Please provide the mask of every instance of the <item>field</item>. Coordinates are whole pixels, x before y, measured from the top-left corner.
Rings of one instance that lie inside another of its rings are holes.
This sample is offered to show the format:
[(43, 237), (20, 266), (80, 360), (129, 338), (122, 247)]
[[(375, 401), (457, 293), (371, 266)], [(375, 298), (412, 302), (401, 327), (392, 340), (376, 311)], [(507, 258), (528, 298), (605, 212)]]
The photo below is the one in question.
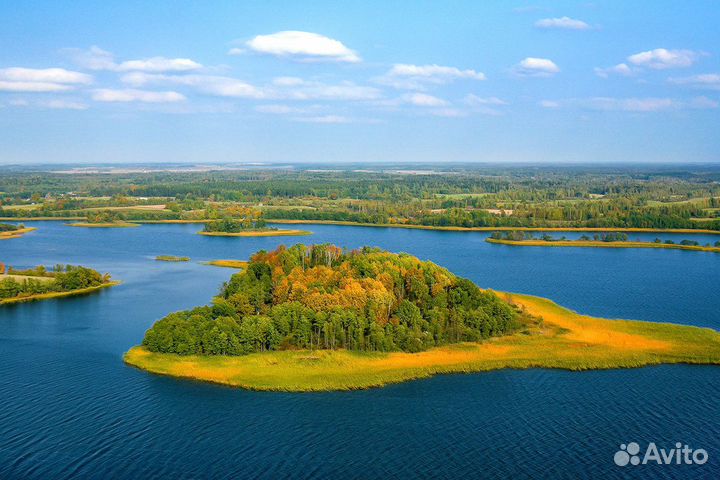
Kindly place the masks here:
[(547, 299), (519, 294), (498, 293), (543, 321), (529, 326), (523, 332), (478, 343), (466, 343), (440, 347), (419, 353), (367, 353), (344, 351), (276, 351), (236, 357), (206, 356), (183, 356), (153, 353), (142, 347), (134, 347), (123, 357), (126, 363), (154, 373), (215, 383), (248, 389), (298, 392), (364, 389), (445, 373), (470, 373), (505, 368), (555, 368), (573, 370), (628, 368), (665, 363), (720, 364), (720, 333), (713, 330), (687, 326), (636, 321), (600, 319), (581, 315), (564, 308)]

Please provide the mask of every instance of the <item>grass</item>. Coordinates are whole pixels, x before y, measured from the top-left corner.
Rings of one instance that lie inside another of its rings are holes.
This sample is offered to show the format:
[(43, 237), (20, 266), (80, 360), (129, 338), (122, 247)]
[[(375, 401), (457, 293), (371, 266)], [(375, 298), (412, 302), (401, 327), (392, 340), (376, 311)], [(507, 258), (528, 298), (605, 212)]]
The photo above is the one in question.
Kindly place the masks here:
[(584, 247), (607, 248), (651, 248), (685, 250), (720, 253), (720, 247), (715, 247), (660, 243), (650, 242), (618, 241), (619, 242), (585, 241), (578, 240), (568, 241), (523, 240), (520, 241), (488, 238), (485, 240), (490, 243), (517, 246), (567, 247)]
[(6, 231), (0, 232), (0, 240), (5, 240), (22, 237), (26, 233), (36, 230), (38, 230), (34, 227), (25, 227), (27, 228), (16, 229), (18, 230)]
[(235, 260), (213, 260), (205, 263), (207, 265), (230, 268), (241, 269), (245, 269), (248, 263), (247, 261)]
[(71, 223), (66, 225), (73, 227), (96, 228), (126, 228), (139, 227), (140, 225), (136, 223), (122, 222), (101, 222), (97, 223), (85, 222), (77, 222), (75, 223)]
[(519, 294), (498, 293), (503, 297), (544, 321), (526, 327), (523, 332), (478, 343), (466, 343), (440, 347), (414, 354), (401, 352), (377, 353), (318, 350), (275, 351), (236, 357), (226, 356), (184, 356), (154, 353), (140, 346), (131, 348), (124, 356), (125, 363), (154, 373), (255, 390), (302, 392), (363, 389), (447, 373), (471, 373), (506, 368), (553, 368), (575, 370), (630, 368), (665, 363), (720, 364), (720, 333), (710, 329), (670, 324), (595, 318), (578, 314), (562, 307), (547, 299)]
[(270, 229), (266, 230), (251, 230), (240, 232), (235, 232), (231, 233), (227, 232), (211, 232), (199, 231), (198, 234), (208, 236), (240, 237), (257, 237), (280, 236), (292, 236), (311, 235), (312, 232), (301, 230), (273, 230)]
[(605, 232), (609, 231), (618, 232), (626, 232), (671, 233), (710, 234), (716, 234), (720, 235), (720, 230), (702, 229), (672, 229), (638, 228), (578, 227), (469, 227), (447, 226), (435, 226), (408, 224), (379, 224), (344, 221), (322, 220), (297, 220), (271, 219), (267, 223), (278, 224), (320, 224), (383, 228), (403, 228), (412, 229), (467, 232), (483, 231), (531, 231), (586, 232)]
[(159, 261), (174, 262), (186, 262), (190, 261), (190, 258), (185, 256), (160, 255), (155, 257), (155, 260)]
[(49, 276), (36, 276), (26, 275), (4, 274), (0, 274), (0, 280), (5, 280), (3, 279), (11, 278), (19, 282), (23, 282), (26, 280), (37, 280), (45, 283), (53, 281), (55, 277)]
[(118, 285), (122, 282), (117, 281), (113, 281), (92, 287), (60, 292), (52, 292), (40, 294), (13, 297), (0, 300), (0, 305), (52, 299), (81, 295), (92, 293), (102, 289)]

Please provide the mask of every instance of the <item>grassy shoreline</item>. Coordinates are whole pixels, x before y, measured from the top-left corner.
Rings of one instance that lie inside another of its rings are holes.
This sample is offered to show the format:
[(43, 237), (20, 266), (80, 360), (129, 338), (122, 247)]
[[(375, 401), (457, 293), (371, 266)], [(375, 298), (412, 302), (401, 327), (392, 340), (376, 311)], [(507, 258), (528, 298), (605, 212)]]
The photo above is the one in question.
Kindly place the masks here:
[(208, 232), (202, 231), (196, 232), (200, 235), (209, 236), (236, 237), (259, 237), (282, 236), (298, 236), (311, 235), (312, 232), (301, 230), (249, 230), (251, 231), (237, 232)]
[(248, 262), (240, 260), (230, 260), (226, 259), (224, 260), (215, 260), (204, 262), (205, 265), (209, 265), (213, 266), (238, 269), (243, 269), (247, 268)]
[(139, 227), (140, 225), (136, 223), (122, 222), (111, 222), (99, 223), (79, 222), (74, 223), (70, 223), (65, 225), (72, 227), (89, 228), (130, 228)]
[(27, 228), (16, 229), (18, 230), (6, 231), (0, 232), (0, 240), (7, 240), (15, 238), (20, 238), (25, 234), (29, 232), (37, 230), (37, 228), (33, 227), (25, 227)]
[(124, 356), (125, 363), (152, 373), (255, 390), (302, 392), (365, 389), (447, 373), (468, 373), (507, 368), (552, 368), (572, 370), (631, 368), (665, 363), (720, 364), (720, 333), (707, 328), (639, 321), (602, 319), (581, 315), (540, 297), (497, 292), (533, 315), (543, 318), (543, 324), (525, 332), (477, 343), (467, 343), (445, 346), (414, 354), (401, 352), (379, 353), (317, 350), (275, 351), (236, 357), (222, 356), (184, 356), (154, 353), (140, 346), (133, 347)]
[(157, 261), (174, 262), (189, 262), (190, 258), (186, 256), (161, 255), (155, 257), (156, 262)]
[(37, 301), (87, 294), (106, 288), (118, 285), (122, 282), (116, 281), (111, 281), (97, 286), (74, 290), (61, 292), (51, 292), (21, 297), (16, 297), (0, 300), (0, 305)]
[(626, 241), (609, 242), (597, 241), (566, 241), (524, 240), (520, 241), (500, 239), (487, 238), (485, 242), (496, 244), (500, 244), (514, 246), (564, 247), (608, 248), (645, 248), (668, 249), (709, 252), (720, 253), (720, 247), (713, 247), (689, 245)]

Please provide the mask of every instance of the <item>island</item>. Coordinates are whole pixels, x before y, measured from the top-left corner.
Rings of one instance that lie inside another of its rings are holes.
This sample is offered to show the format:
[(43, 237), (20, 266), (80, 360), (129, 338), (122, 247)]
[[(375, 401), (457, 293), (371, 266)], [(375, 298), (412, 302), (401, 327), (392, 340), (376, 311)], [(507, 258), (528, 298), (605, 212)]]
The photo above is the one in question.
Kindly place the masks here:
[(155, 257), (156, 262), (157, 261), (174, 262), (186, 262), (190, 261), (190, 257), (184, 256), (162, 255), (160, 255)]
[(247, 261), (237, 260), (213, 260), (204, 263), (207, 265), (229, 268), (240, 269), (245, 269), (249, 263)]
[(93, 211), (87, 214), (85, 221), (70, 223), (66, 225), (73, 227), (98, 228), (129, 228), (138, 227), (140, 224), (127, 222), (122, 214), (116, 211)]
[(266, 223), (262, 218), (260, 212), (254, 211), (243, 214), (241, 218), (235, 218), (227, 217), (205, 223), (204, 229), (198, 233), (202, 235), (211, 236), (255, 237), (276, 236), (288, 236), (311, 235), (310, 231), (280, 229), (273, 227), (268, 227)]
[(117, 285), (121, 282), (111, 280), (111, 274), (101, 274), (95, 270), (83, 266), (57, 265), (51, 270), (42, 265), (32, 269), (18, 270), (0, 263), (0, 305), (15, 303), (64, 297), (90, 293), (105, 288)]
[(12, 224), (0, 223), (0, 240), (4, 240), (22, 237), (24, 234), (34, 230), (37, 228), (30, 227), (26, 227), (22, 224), (16, 225)]
[(592, 238), (587, 235), (582, 235), (578, 240), (570, 240), (565, 237), (557, 238), (545, 233), (540, 239), (527, 231), (512, 230), (513, 231), (495, 231), (485, 240), (489, 243), (517, 246), (571, 247), (621, 248), (654, 248), (684, 250), (720, 253), (720, 240), (711, 244), (701, 245), (698, 241), (686, 239), (676, 242), (672, 240), (662, 241), (659, 237), (652, 241), (631, 241), (625, 232), (609, 232), (595, 233)]
[(125, 363), (154, 373), (258, 390), (295, 391), (319, 391), (369, 388), (444, 373), (476, 372), (501, 368), (562, 368), (572, 370), (631, 367), (662, 363), (720, 364), (720, 334), (714, 330), (670, 324), (593, 318), (580, 315), (543, 298), (485, 290), (441, 267), (406, 254), (393, 254), (374, 248), (347, 251), (332, 245), (296, 246), (268, 252), (261, 251), (252, 256), (245, 270), (233, 275), (210, 305), (170, 314), (149, 328), (141, 345), (133, 348), (124, 355)]

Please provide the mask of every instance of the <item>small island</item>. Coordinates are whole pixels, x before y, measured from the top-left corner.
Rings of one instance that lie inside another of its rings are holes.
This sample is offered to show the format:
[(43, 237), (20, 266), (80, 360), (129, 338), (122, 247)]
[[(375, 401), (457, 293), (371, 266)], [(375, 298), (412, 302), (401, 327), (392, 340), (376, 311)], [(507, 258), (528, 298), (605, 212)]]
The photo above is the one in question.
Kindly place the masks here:
[(590, 237), (584, 234), (578, 240), (571, 240), (564, 237), (556, 238), (548, 234), (536, 238), (531, 232), (515, 230), (512, 231), (494, 231), (485, 241), (489, 243), (516, 246), (572, 247), (621, 248), (655, 248), (709, 252), (720, 253), (720, 241), (704, 245), (694, 240), (684, 239), (677, 243), (672, 240), (661, 241), (660, 237), (651, 242), (647, 241), (631, 241), (625, 232), (607, 232), (597, 233)]
[(242, 208), (238, 208), (233, 211), (235, 217), (225, 217), (221, 219), (211, 221), (206, 223), (203, 230), (197, 233), (202, 235), (211, 236), (252, 237), (279, 236), (288, 236), (311, 235), (310, 231), (280, 229), (273, 227), (268, 227), (260, 211)]
[(229, 268), (239, 269), (243, 269), (247, 268), (248, 262), (240, 260), (213, 260), (204, 263), (207, 265)]
[(12, 224), (0, 223), (0, 240), (4, 240), (22, 237), (24, 234), (34, 230), (37, 228), (30, 227), (26, 227), (22, 224), (16, 225)]
[(92, 269), (80, 266), (64, 265), (57, 265), (50, 271), (44, 266), (39, 266), (32, 269), (18, 270), (0, 263), (0, 305), (38, 300), (43, 300), (85, 294), (116, 285), (121, 282), (112, 281), (110, 274), (102, 274)]
[(190, 258), (186, 256), (161, 255), (155, 257), (156, 262), (157, 261), (174, 262), (189, 262)]
[(87, 215), (85, 221), (71, 223), (65, 224), (72, 227), (97, 228), (128, 228), (139, 227), (139, 224), (127, 222), (121, 214), (115, 211), (95, 211)]
[(147, 331), (141, 346), (134, 347), (123, 357), (126, 363), (151, 372), (257, 390), (298, 391), (319, 391), (370, 388), (441, 373), (474, 372), (503, 368), (561, 368), (573, 370), (634, 367), (662, 363), (720, 364), (720, 333), (712, 330), (680, 325), (592, 318), (572, 312), (542, 298), (484, 290), (438, 266), (406, 254), (394, 254), (370, 247), (348, 252), (332, 245), (298, 246), (253, 254), (245, 270), (232, 276), (211, 305), (170, 314)]

